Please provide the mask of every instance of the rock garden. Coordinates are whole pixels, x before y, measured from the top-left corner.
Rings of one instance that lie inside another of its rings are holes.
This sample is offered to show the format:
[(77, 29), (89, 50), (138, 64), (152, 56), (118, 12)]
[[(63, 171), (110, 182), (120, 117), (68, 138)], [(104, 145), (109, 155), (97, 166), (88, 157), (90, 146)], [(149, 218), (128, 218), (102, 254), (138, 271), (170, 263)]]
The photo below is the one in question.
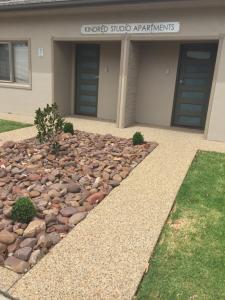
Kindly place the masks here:
[(75, 227), (116, 187), (118, 187), (121, 183), (138, 164), (156, 147), (155, 143), (135, 143), (130, 139), (122, 139), (109, 134), (101, 135), (72, 130), (72, 133), (58, 132), (57, 137), (57, 151), (53, 151), (52, 145), (56, 146), (51, 139), (41, 143), (34, 139), (26, 140), (22, 142), (7, 142), (0, 149), (0, 264), (18, 273), (25, 273), (33, 266), (71, 231)]

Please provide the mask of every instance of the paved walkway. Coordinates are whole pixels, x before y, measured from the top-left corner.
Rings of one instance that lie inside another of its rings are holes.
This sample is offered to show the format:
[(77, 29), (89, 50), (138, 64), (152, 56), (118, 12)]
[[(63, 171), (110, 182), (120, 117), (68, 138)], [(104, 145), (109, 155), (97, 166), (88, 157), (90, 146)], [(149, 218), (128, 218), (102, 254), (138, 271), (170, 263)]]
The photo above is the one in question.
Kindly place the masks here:
[[(79, 119), (73, 119), (76, 128), (81, 130), (102, 133), (111, 133), (118, 136), (130, 138), (135, 131), (143, 131), (146, 140), (157, 141), (159, 145), (130, 175), (118, 188), (114, 189), (106, 199), (90, 213), (88, 217), (75, 228), (60, 244), (56, 245), (52, 252), (44, 257), (33, 269), (15, 283), (8, 291), (14, 297), (25, 300), (48, 299), (86, 300), (131, 299), (135, 293), (141, 279), (165, 221), (173, 204), (176, 195), (197, 150), (200, 149), (225, 152), (225, 143), (205, 141), (202, 134), (191, 132), (187, 132), (155, 128), (134, 126), (126, 129), (119, 129), (112, 123)], [(16, 132), (12, 132), (11, 140)]]
[(6, 298), (4, 295), (0, 294), (0, 300), (9, 300), (9, 298)]

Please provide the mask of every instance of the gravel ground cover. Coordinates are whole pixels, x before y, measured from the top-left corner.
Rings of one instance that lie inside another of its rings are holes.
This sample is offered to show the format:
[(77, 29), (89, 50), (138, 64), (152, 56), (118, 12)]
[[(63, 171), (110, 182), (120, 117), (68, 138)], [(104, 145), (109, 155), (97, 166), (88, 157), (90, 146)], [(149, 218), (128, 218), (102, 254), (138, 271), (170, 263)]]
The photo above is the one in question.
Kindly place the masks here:
[[(59, 139), (60, 150), (57, 155), (51, 153), (51, 146), (47, 144), (37, 144), (36, 140), (32, 139), (21, 142), (6, 142), (0, 149), (0, 264), (18, 273), (25, 273), (45, 255), (81, 221), (87, 216), (89, 212), (105, 198), (113, 188), (117, 187), (129, 174), (158, 144), (145, 142), (143, 145), (133, 146), (131, 140), (115, 137), (109, 134), (103, 135), (93, 134), (80, 131), (76, 131), (74, 135), (66, 134), (61, 134)], [(12, 207), (17, 199), (25, 196), (31, 198), (37, 209), (38, 214), (28, 225), (12, 221), (11, 216)]]

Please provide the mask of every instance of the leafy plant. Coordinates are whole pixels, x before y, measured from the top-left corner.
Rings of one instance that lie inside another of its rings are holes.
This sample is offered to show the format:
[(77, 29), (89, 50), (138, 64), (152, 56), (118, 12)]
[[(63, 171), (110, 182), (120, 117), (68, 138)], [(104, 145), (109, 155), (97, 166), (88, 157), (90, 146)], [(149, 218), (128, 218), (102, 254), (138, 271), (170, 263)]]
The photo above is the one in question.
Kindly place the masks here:
[(137, 132), (133, 135), (132, 142), (133, 140), (133, 145), (139, 145), (144, 143), (144, 137), (142, 133), (141, 132)]
[(13, 220), (18, 222), (25, 223), (29, 223), (36, 215), (36, 209), (34, 205), (30, 199), (26, 197), (21, 197), (23, 198), (19, 198), (13, 206), (11, 215)]
[(60, 144), (56, 141), (52, 144), (52, 153), (57, 154), (59, 152), (60, 148)]
[(73, 125), (71, 122), (65, 122), (63, 128), (64, 133), (69, 133), (74, 134), (74, 130)]
[(64, 123), (65, 123), (64, 119), (62, 118), (58, 111), (57, 105), (56, 104), (50, 105), (48, 103), (46, 107), (42, 109), (40, 108), (36, 110), (36, 114), (34, 123), (36, 126), (38, 133), (37, 137), (40, 142), (42, 143), (46, 142), (50, 142), (52, 145), (53, 152), (56, 148), (59, 149), (58, 136), (63, 130)]

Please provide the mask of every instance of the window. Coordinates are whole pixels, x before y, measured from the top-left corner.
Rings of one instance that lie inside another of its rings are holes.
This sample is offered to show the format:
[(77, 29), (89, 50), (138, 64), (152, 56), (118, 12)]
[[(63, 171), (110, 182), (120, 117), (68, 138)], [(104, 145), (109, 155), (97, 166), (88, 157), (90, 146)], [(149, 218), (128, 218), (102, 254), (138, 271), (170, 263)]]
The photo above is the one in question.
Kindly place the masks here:
[(211, 58), (211, 54), (210, 51), (187, 51), (187, 57), (188, 57), (196, 59), (209, 59)]
[(5, 81), (10, 81), (10, 49), (9, 44), (0, 44), (0, 80)]
[(28, 43), (26, 42), (0, 42), (0, 82), (13, 82), (20, 83), (24, 84), (29, 83), (29, 62), (28, 47)]

